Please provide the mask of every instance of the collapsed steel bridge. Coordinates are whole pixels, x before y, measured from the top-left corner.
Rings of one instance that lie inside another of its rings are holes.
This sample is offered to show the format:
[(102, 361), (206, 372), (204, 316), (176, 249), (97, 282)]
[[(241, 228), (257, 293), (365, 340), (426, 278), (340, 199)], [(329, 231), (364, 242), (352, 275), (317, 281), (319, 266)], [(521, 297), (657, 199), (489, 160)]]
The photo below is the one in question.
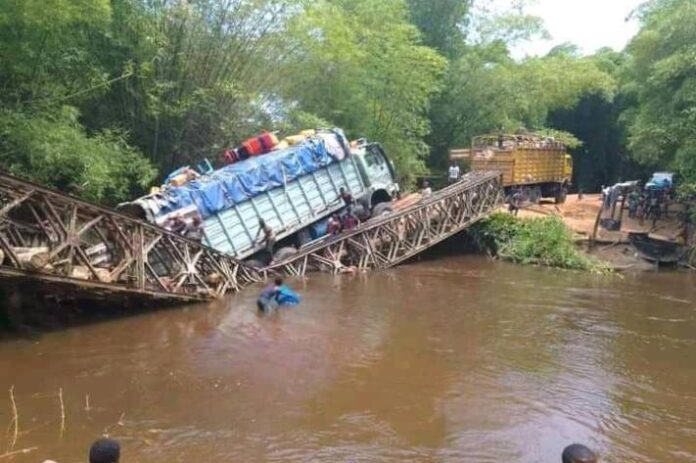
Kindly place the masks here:
[(319, 240), (299, 250), (296, 255), (261, 270), (252, 269), (230, 256), (161, 228), (114, 211), (8, 175), (0, 172), (0, 277), (5, 285), (20, 282), (41, 286), (43, 293), (78, 291), (116, 303), (122, 298), (167, 302), (192, 302), (221, 297), (274, 274), (302, 276), (311, 271), (341, 272), (386, 269), (413, 257), (430, 247), (458, 233), (498, 208), (503, 201), (502, 180), (497, 172), (472, 172), (464, 176), (462, 180), (400, 211), (371, 220), (351, 231)]

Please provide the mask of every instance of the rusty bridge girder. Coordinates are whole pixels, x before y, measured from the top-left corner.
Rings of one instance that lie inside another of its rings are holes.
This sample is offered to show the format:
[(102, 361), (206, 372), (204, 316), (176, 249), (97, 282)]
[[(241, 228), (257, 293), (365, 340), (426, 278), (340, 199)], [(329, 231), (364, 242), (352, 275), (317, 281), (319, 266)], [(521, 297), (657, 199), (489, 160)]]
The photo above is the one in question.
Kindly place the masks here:
[(352, 231), (325, 238), (302, 249), (299, 253), (284, 261), (273, 264), (262, 271), (266, 274), (283, 274), (291, 276), (302, 276), (311, 271), (322, 271), (336, 273), (355, 270), (362, 271), (384, 269), (394, 266), (418, 254), (440, 242), (460, 232), (500, 207), (504, 199), (501, 175), (496, 172), (472, 172), (463, 176), (461, 181), (437, 192), (419, 203), (402, 211), (371, 220)]
[(39, 280), (48, 284), (62, 284), (99, 293), (124, 293), (158, 299), (188, 301), (205, 300), (236, 291), (259, 279), (259, 275), (232, 257), (148, 223), (131, 218), (109, 209), (0, 173), (0, 277)]

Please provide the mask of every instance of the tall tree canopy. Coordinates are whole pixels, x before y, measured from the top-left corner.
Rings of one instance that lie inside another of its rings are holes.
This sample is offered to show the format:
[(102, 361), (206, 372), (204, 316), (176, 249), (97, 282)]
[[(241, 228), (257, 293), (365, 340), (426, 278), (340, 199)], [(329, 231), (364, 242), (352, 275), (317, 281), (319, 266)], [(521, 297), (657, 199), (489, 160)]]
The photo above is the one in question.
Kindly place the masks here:
[(407, 177), (424, 172), (423, 159), (429, 152), (422, 138), (430, 131), (426, 115), (429, 99), (438, 86), (438, 80), (446, 65), (445, 60), (432, 49), (421, 45), (418, 30), (409, 21), (408, 11), (403, 0), (319, 0), (292, 20), (288, 41), (293, 52), (286, 71), (283, 95), (286, 102), (307, 113), (314, 114), (347, 129), (351, 136), (365, 136), (383, 143), (397, 165), (398, 170)]
[(689, 182), (696, 183), (696, 26), (696, 3), (689, 0), (656, 0), (647, 4), (641, 12), (642, 28), (628, 46), (623, 89), (629, 101), (629, 108), (622, 114), (628, 128), (628, 146), (635, 159), (642, 163), (655, 167), (671, 167), (677, 169)]
[(525, 0), (510, 0), (508, 8), (493, 8), (489, 2), (466, 0), (4, 0), (0, 5), (0, 168), (92, 199), (113, 203), (136, 195), (175, 168), (216, 156), (226, 148), (262, 130), (288, 131), (315, 126), (341, 126), (352, 137), (364, 136), (383, 143), (405, 179), (444, 167), (449, 149), (467, 145), (472, 137), (483, 132), (560, 129), (576, 136), (585, 144), (574, 152), (580, 182), (587, 190), (635, 173), (628, 157), (645, 165), (677, 169), (687, 178), (696, 178), (696, 31), (696, 4), (687, 0), (652, 0), (639, 11), (642, 28), (625, 52), (601, 51), (594, 56), (583, 56), (573, 44), (559, 45), (546, 56), (514, 59), (509, 51), (521, 41), (546, 34), (541, 20), (525, 13)]

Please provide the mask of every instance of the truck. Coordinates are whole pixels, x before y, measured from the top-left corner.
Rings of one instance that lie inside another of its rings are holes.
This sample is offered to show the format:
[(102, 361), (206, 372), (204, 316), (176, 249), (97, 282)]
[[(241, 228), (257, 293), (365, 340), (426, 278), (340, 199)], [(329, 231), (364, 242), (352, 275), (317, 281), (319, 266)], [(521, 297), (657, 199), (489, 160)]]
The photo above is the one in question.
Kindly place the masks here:
[(450, 159), (454, 162), (463, 160), (470, 162), (471, 169), (475, 171), (490, 170), (501, 172), (506, 195), (511, 195), (514, 190), (521, 190), (522, 196), (532, 202), (538, 202), (543, 198), (553, 198), (556, 203), (564, 203), (571, 183), (573, 168), (572, 157), (567, 153), (564, 145), (553, 138), (535, 134), (518, 135), (500, 134), (490, 134), (474, 137), (470, 149), (456, 149), (450, 151)]
[(645, 188), (648, 190), (653, 190), (660, 191), (665, 190), (669, 191), (673, 189), (674, 179), (674, 173), (670, 172), (664, 172), (654, 172), (648, 182), (646, 183)]
[[(341, 196), (342, 188), (356, 200), (355, 213), (363, 220), (392, 212), (391, 202), (400, 192), (393, 165), (380, 145), (363, 139), (350, 143), (340, 129), (316, 130), (316, 135), (290, 147), (228, 165), (178, 187), (164, 187), (160, 191), (118, 206), (121, 211), (165, 227), (171, 217), (184, 217), (187, 222), (201, 220), (203, 225), (203, 243), (221, 252), (229, 254), (254, 266), (263, 266), (272, 261), (281, 261), (296, 253), (298, 249), (326, 234), (326, 222), (331, 215), (341, 212), (346, 206)], [(262, 220), (275, 231), (276, 241), (274, 255), (270, 256), (257, 239)]]

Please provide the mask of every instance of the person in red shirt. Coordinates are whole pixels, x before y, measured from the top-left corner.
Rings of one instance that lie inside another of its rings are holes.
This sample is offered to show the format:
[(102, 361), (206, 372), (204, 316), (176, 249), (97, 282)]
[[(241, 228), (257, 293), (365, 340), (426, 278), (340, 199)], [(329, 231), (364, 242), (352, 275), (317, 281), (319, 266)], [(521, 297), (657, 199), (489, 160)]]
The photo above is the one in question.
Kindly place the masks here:
[(337, 235), (341, 232), (342, 226), (341, 221), (338, 214), (334, 214), (328, 219), (327, 229), (327, 233), (331, 235)]
[(343, 218), (343, 230), (347, 231), (351, 230), (355, 228), (359, 225), (359, 220), (350, 207)]

